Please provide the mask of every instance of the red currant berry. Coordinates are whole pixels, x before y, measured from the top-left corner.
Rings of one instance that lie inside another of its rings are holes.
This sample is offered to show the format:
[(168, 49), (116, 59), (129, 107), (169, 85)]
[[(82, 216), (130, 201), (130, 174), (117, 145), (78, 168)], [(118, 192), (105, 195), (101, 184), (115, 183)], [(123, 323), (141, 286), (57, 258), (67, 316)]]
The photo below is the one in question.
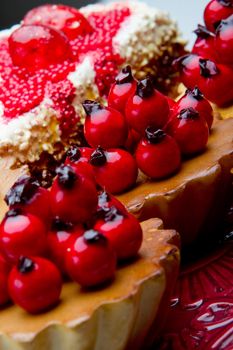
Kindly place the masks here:
[(233, 13), (231, 16), (224, 20), (222, 20), (216, 31), (215, 47), (220, 62), (226, 64), (233, 64)]
[(135, 160), (131, 154), (123, 150), (119, 149), (111, 149), (105, 152), (102, 148), (98, 148), (92, 154), (90, 162), (93, 166), (96, 178), (97, 183), (98, 183), (109, 192), (113, 194), (117, 194), (122, 192), (128, 189), (133, 186), (136, 182), (138, 171), (137, 165)]
[(170, 135), (174, 137), (180, 147), (181, 153), (187, 155), (191, 155), (203, 151), (207, 145), (209, 133), (209, 129), (206, 120), (199, 115), (198, 111), (197, 111), (191, 107), (189, 108), (183, 109), (177, 117), (172, 119), (169, 123), (167, 127), (167, 131)]
[(28, 12), (24, 18), (23, 23), (26, 25), (44, 25), (63, 32), (70, 40), (77, 38), (77, 36), (81, 35), (83, 36), (92, 32), (93, 30), (90, 24), (84, 16), (75, 8), (63, 5), (57, 5), (47, 4), (35, 8)]
[(50, 195), (48, 190), (44, 188), (40, 187), (38, 181), (26, 175), (19, 178), (5, 196), (5, 200), (8, 206), (12, 209), (21, 208), (25, 213), (29, 213), (37, 216), (46, 223), (50, 222), (51, 213), (50, 202)]
[(116, 78), (116, 81), (111, 87), (108, 98), (108, 105), (113, 108), (117, 110), (123, 114), (125, 113), (125, 107), (128, 100), (131, 95), (135, 93), (137, 84), (136, 80), (133, 78), (131, 68), (130, 66), (125, 66)]
[(142, 241), (142, 230), (140, 225), (137, 219), (131, 214), (124, 212), (118, 211), (120, 210), (114, 207), (110, 207), (107, 211), (104, 212), (104, 217), (99, 219), (96, 223), (94, 227), (95, 230), (103, 234), (109, 241), (113, 248), (117, 254), (117, 258), (121, 260), (131, 258), (136, 256), (140, 248)]
[(124, 205), (115, 197), (103, 190), (98, 194), (98, 204), (97, 213), (105, 211), (106, 211), (110, 210), (108, 209), (114, 206), (115, 207), (122, 212), (127, 212), (127, 211)]
[(179, 72), (180, 72), (180, 79), (183, 84), (190, 89), (194, 89), (198, 84), (200, 79), (200, 75), (199, 56), (194, 54), (188, 54), (184, 56), (183, 56), (178, 59), (174, 61), (174, 64)]
[(191, 107), (198, 111), (201, 117), (203, 117), (206, 121), (208, 125), (208, 126), (210, 130), (213, 122), (213, 110), (209, 102), (204, 97), (200, 90), (196, 87), (192, 90), (187, 89), (185, 95), (180, 98), (177, 102), (175, 106), (173, 111), (173, 115), (176, 117), (181, 111), (182, 110)]
[(100, 146), (106, 148), (118, 147), (123, 146), (127, 138), (128, 133), (128, 129), (126, 121), (123, 115), (118, 111), (108, 107), (104, 107), (99, 103), (87, 100), (82, 104), (87, 115), (84, 126), (84, 134), (87, 141), (92, 147), (96, 147)]
[(129, 129), (128, 134), (128, 136), (125, 145), (124, 144), (125, 149), (131, 153), (134, 153), (136, 147), (141, 138), (141, 136), (138, 132), (133, 129)]
[(5, 305), (10, 299), (9, 293), (8, 290), (8, 277), (10, 270), (10, 268), (3, 256), (0, 253), (0, 287), (1, 285), (0, 292), (0, 307)]
[(139, 168), (148, 176), (154, 179), (160, 179), (164, 178), (173, 174), (180, 168), (181, 162), (181, 157), (179, 148), (175, 140), (171, 136), (167, 135), (164, 131), (150, 127), (146, 128), (146, 137), (139, 142), (136, 152), (136, 160)]
[(215, 31), (219, 24), (221, 20), (226, 18), (233, 14), (233, 5), (232, 0), (213, 0), (208, 3), (208, 4), (205, 9), (204, 13), (204, 17), (205, 23), (207, 27), (210, 31), (215, 32)]
[(127, 102), (125, 112), (127, 120), (131, 128), (135, 129), (140, 135), (144, 134), (145, 128), (149, 125), (153, 126), (157, 128), (161, 127), (165, 125), (168, 119), (169, 115), (169, 107), (168, 102), (166, 97), (158, 91), (154, 89), (153, 85), (150, 79), (148, 78), (138, 83), (136, 93), (129, 98)]
[(98, 200), (97, 192), (95, 183), (85, 176), (77, 172), (74, 167), (64, 165), (57, 169), (57, 173), (58, 175), (53, 184), (51, 188), (51, 205), (54, 216), (58, 216), (62, 221), (75, 223), (88, 221), (96, 211)]
[(37, 217), (31, 214), (23, 214), (20, 209), (14, 209), (9, 211), (8, 211), (0, 226), (0, 243), (1, 249), (3, 253), (7, 260), (11, 262), (15, 262), (22, 255), (44, 255), (47, 249), (47, 230), (43, 222)]
[(37, 257), (30, 258), (22, 257), (19, 260), (18, 265), (14, 267), (10, 273), (8, 282), (9, 292), (14, 303), (18, 305), (30, 313), (37, 313), (45, 310), (55, 305), (59, 301), (62, 285), (62, 281), (60, 273), (56, 266), (51, 262), (45, 259)]
[(216, 55), (214, 45), (215, 34), (211, 32), (205, 27), (201, 25), (198, 25), (198, 28), (194, 31), (197, 36), (197, 39), (193, 47), (192, 52), (194, 54), (196, 54), (204, 58), (211, 58), (216, 59)]
[(110, 280), (112, 280), (115, 274), (116, 266), (116, 254), (112, 248), (108, 241), (103, 235), (98, 232), (93, 230), (90, 230), (85, 232), (83, 236), (78, 238), (74, 243), (71, 248), (68, 249), (66, 256), (66, 264), (67, 270), (71, 278), (82, 286), (85, 287), (91, 287), (102, 284)]
[(46, 68), (50, 65), (60, 63), (72, 57), (71, 49), (67, 37), (63, 33), (48, 27), (36, 25), (31, 25), (27, 26), (21, 26), (13, 32), (9, 38), (9, 51), (14, 65), (33, 71)]
[(94, 181), (94, 174), (92, 166), (89, 163), (91, 155), (92, 154), (94, 150), (93, 148), (83, 147), (79, 147), (75, 145), (72, 145), (66, 154), (67, 156), (65, 161), (65, 165), (70, 165), (76, 169), (78, 173), (80, 173), (88, 177), (93, 181)]
[(48, 244), (49, 248), (50, 256), (52, 260), (63, 274), (67, 274), (66, 273), (65, 259), (67, 250), (78, 237), (82, 236), (85, 230), (82, 225), (73, 225), (69, 223), (62, 222), (60, 219), (56, 218), (53, 222), (51, 231), (48, 234)]

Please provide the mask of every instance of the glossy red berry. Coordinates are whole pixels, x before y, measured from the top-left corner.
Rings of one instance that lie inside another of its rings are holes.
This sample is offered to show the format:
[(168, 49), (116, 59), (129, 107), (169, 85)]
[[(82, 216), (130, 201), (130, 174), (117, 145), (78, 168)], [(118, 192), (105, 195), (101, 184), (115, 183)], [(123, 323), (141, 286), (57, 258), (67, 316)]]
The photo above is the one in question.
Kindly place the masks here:
[(231, 16), (224, 20), (222, 20), (216, 31), (215, 48), (217, 52), (218, 58), (221, 63), (228, 64), (233, 64), (233, 13)]
[(110, 149), (106, 151), (101, 148), (97, 148), (92, 154), (90, 162), (94, 169), (95, 174), (97, 183), (99, 184), (109, 192), (113, 194), (117, 194), (122, 192), (128, 189), (133, 186), (136, 182), (138, 171), (137, 165), (135, 160), (131, 154), (121, 149)]
[(129, 129), (128, 134), (128, 136), (126, 142), (124, 146), (125, 149), (131, 153), (134, 153), (136, 147), (141, 138), (141, 136), (137, 131), (133, 129)]
[(42, 255), (46, 253), (47, 247), (47, 230), (45, 224), (37, 217), (33, 215), (28, 213), (24, 214), (18, 209), (14, 209), (9, 211), (8, 211), (0, 226), (0, 244), (1, 250), (4, 255), (8, 261), (15, 262), (22, 255)]
[(168, 119), (169, 115), (169, 105), (166, 97), (158, 91), (154, 89), (153, 85), (150, 79), (148, 78), (138, 83), (136, 93), (129, 98), (126, 107), (125, 112), (126, 118), (131, 128), (135, 129), (139, 133), (144, 135), (145, 129), (148, 125), (158, 128), (163, 127), (166, 123)]
[(70, 249), (69, 247), (66, 257), (66, 264), (67, 270), (71, 278), (82, 286), (85, 287), (91, 287), (102, 284), (110, 280), (112, 280), (115, 274), (116, 266), (116, 254), (112, 248), (108, 241), (103, 235), (98, 232), (93, 230), (90, 230), (85, 232), (83, 236), (78, 238), (74, 243)]
[(50, 65), (60, 63), (72, 57), (70, 45), (68, 39), (63, 33), (51, 28), (39, 25), (30, 25), (26, 26), (22, 26), (15, 30), (8, 39), (9, 45), (9, 51), (14, 65), (25, 68), (31, 71), (47, 68)]
[(50, 197), (49, 191), (47, 189), (40, 187), (38, 181), (31, 177), (26, 175), (24, 175), (19, 178), (5, 196), (5, 200), (8, 206), (12, 209), (21, 208), (25, 213), (29, 213), (39, 217), (40, 219), (49, 224), (51, 216)]
[(226, 18), (233, 14), (233, 4), (232, 0), (213, 0), (208, 3), (208, 4), (205, 9), (204, 13), (204, 17), (205, 23), (207, 27), (210, 31), (215, 32), (215, 31), (219, 24), (221, 20)]
[(24, 18), (22, 22), (26, 25), (42, 25), (50, 27), (54, 29), (62, 31), (71, 40), (76, 38), (80, 35), (85, 35), (91, 33), (93, 30), (90, 24), (84, 16), (75, 8), (59, 4), (59, 5), (46, 4), (35, 8), (28, 12)]
[(115, 197), (109, 193), (108, 194), (105, 190), (101, 190), (98, 195), (98, 202), (97, 213), (107, 211), (109, 210), (109, 208), (113, 207), (113, 206), (122, 212), (127, 212), (127, 211), (124, 205)]
[(196, 87), (192, 90), (187, 89), (185, 95), (180, 98), (175, 105), (173, 111), (173, 116), (177, 116), (183, 109), (189, 108), (191, 107), (198, 111), (201, 117), (203, 117), (206, 121), (208, 125), (208, 126), (210, 130), (213, 123), (213, 110), (208, 100), (207, 101), (201, 92), (198, 88), (199, 87)]
[(136, 152), (136, 160), (139, 168), (149, 177), (155, 179), (161, 179), (169, 176), (173, 174), (180, 168), (181, 162), (181, 157), (179, 148), (176, 142), (172, 137), (168, 135), (163, 131), (159, 129), (155, 129), (149, 126), (146, 130), (146, 137), (139, 142)]
[(8, 264), (2, 255), (0, 253), (0, 287), (1, 285), (0, 292), (0, 307), (5, 305), (8, 301), (9, 303), (10, 298), (8, 290), (8, 277), (10, 270), (10, 268)]
[(209, 129), (206, 120), (200, 116), (198, 112), (194, 108), (190, 107), (190, 108), (183, 109), (177, 117), (172, 119), (169, 123), (167, 127), (167, 131), (170, 135), (174, 137), (180, 147), (181, 153), (187, 155), (191, 155), (203, 151), (207, 145), (209, 133)]
[(200, 70), (199, 61), (200, 57), (198, 55), (194, 54), (188, 54), (186, 55), (181, 57), (174, 62), (174, 64), (179, 72), (180, 72), (180, 79), (183, 84), (188, 88), (190, 89), (194, 89), (196, 85), (197, 86), (198, 86), (200, 78)]
[(133, 78), (131, 68), (130, 66), (125, 66), (116, 78), (115, 82), (111, 87), (108, 98), (108, 103), (109, 107), (111, 107), (117, 110), (123, 114), (125, 113), (125, 107), (128, 100), (131, 95), (135, 93), (137, 84), (136, 80)]
[(55, 218), (52, 224), (52, 227), (49, 233), (47, 238), (50, 257), (55, 264), (63, 274), (66, 274), (65, 260), (67, 249), (71, 247), (72, 243), (79, 237), (82, 236), (85, 231), (82, 225), (73, 225), (69, 223), (62, 222), (59, 218)]
[(58, 175), (53, 184), (51, 188), (51, 205), (54, 216), (58, 216), (62, 221), (75, 223), (84, 222), (88, 221), (96, 211), (98, 200), (97, 192), (95, 183), (91, 179), (76, 171), (74, 167), (64, 165), (57, 169)]
[(194, 54), (196, 54), (204, 58), (209, 58), (216, 59), (216, 52), (214, 46), (215, 34), (211, 32), (205, 27), (201, 25), (198, 25), (198, 27), (194, 32), (197, 36), (197, 38), (193, 47), (192, 52)]
[(79, 147), (75, 145), (74, 145), (69, 148), (69, 149), (66, 154), (67, 156), (65, 161), (65, 165), (69, 165), (73, 167), (78, 171), (76, 172), (83, 174), (83, 175), (89, 177), (93, 182), (94, 180), (94, 174), (93, 169), (89, 162), (90, 160), (91, 154), (92, 154), (94, 150), (93, 148), (83, 147)]
[(31, 258), (21, 257), (17, 265), (12, 270), (10, 273), (8, 282), (9, 292), (14, 303), (18, 305), (30, 313), (37, 313), (45, 310), (55, 305), (59, 301), (62, 285), (62, 281), (60, 273), (56, 266), (52, 262), (40, 257), (33, 257)]
[(142, 241), (142, 230), (140, 225), (138, 221), (132, 214), (121, 211), (115, 207), (111, 207), (106, 211), (104, 213), (103, 218), (98, 219), (94, 227), (95, 230), (103, 234), (107, 238), (117, 254), (117, 258), (121, 260), (131, 258), (136, 256), (140, 248)]
[(97, 102), (86, 100), (83, 104), (83, 106), (87, 116), (86, 117), (84, 127), (84, 134), (86, 139), (88, 143), (91, 147), (96, 147), (100, 146), (106, 148), (118, 147), (123, 146), (127, 138), (128, 133), (128, 129), (126, 121), (124, 116), (119, 112), (109, 107), (105, 107)]

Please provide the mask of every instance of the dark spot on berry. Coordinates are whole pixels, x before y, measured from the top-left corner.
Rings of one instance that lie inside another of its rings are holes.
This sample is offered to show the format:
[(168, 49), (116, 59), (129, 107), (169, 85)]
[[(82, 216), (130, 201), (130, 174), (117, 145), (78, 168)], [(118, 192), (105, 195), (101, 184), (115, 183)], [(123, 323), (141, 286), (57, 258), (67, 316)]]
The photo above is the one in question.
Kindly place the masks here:
[(147, 127), (147, 129), (145, 131), (146, 137), (149, 142), (153, 144), (157, 144), (161, 142), (166, 136), (166, 134), (163, 130), (154, 128), (155, 127)]
[(103, 109), (103, 106), (99, 103), (96, 101), (89, 100), (85, 100), (82, 104), (86, 114), (88, 116), (98, 111)]
[(213, 37), (215, 36), (214, 33), (213, 33), (206, 28), (205, 26), (198, 24), (198, 26), (196, 30), (194, 30), (194, 33), (199, 37), (197, 38), (202, 38), (206, 39), (212, 36)]
[(200, 101), (204, 99), (204, 96), (197, 86), (192, 90), (191, 89), (187, 89), (185, 93), (186, 95), (190, 95), (197, 100)]
[(94, 166), (104, 166), (102, 165), (106, 164), (107, 160), (105, 153), (105, 151), (100, 147), (98, 147), (91, 155), (90, 160), (90, 164)]
[(117, 208), (115, 206), (109, 207), (111, 208), (103, 206), (98, 210), (97, 215), (98, 218), (104, 219), (105, 222), (113, 221), (116, 220), (116, 219), (124, 216), (122, 212)]
[(30, 176), (24, 175), (19, 178), (11, 188), (6, 195), (4, 199), (8, 206), (11, 206), (17, 204), (24, 204), (28, 202), (35, 194), (37, 191), (39, 187), (39, 182)]
[(178, 117), (178, 119), (190, 119), (194, 120), (198, 118), (199, 116), (199, 112), (194, 109), (195, 108), (189, 107), (191, 108), (182, 109)]
[(145, 79), (138, 82), (137, 87), (136, 94), (141, 97), (143, 98), (147, 98), (153, 95), (155, 91), (154, 88), (153, 83), (149, 77)]
[(203, 77), (208, 78), (209, 78), (218, 74), (219, 74), (219, 71), (216, 65), (213, 61), (206, 59), (199, 59), (200, 73)]
[(189, 63), (191, 61), (192, 61), (194, 55), (190, 54), (187, 54), (182, 56), (177, 58), (178, 59), (173, 60), (172, 64), (174, 68), (174, 69), (179, 71), (186, 67)]
[(220, 4), (226, 7), (233, 7), (233, 3), (232, 0), (217, 0)]
[(67, 166), (63, 165), (56, 169), (56, 172), (58, 176), (58, 184), (67, 189), (71, 189), (76, 181), (78, 177), (74, 170), (71, 166)]
[(128, 64), (127, 66), (123, 68), (116, 78), (115, 80), (118, 85), (119, 85), (127, 83), (131, 83), (129, 82), (133, 81), (133, 77), (132, 73), (131, 68)]
[(75, 145), (72, 145), (68, 150), (66, 154), (69, 159), (73, 162), (78, 161), (81, 157), (81, 152), (79, 147)]
[(89, 230), (84, 233), (84, 237), (85, 241), (89, 244), (93, 244), (97, 243), (106, 244), (108, 241), (106, 237), (97, 231), (93, 230)]
[(29, 273), (29, 272), (33, 271), (35, 265), (34, 262), (30, 259), (25, 257), (21, 257), (19, 258), (18, 267), (17, 265), (19, 272), (21, 272), (23, 274)]
[(5, 214), (6, 219), (7, 218), (10, 217), (14, 217), (22, 214), (23, 212), (21, 208), (15, 208), (10, 210)]
[(69, 222), (65, 222), (60, 219), (60, 218), (57, 217), (53, 219), (51, 227), (52, 231), (68, 231), (72, 230), (73, 226), (73, 224)]

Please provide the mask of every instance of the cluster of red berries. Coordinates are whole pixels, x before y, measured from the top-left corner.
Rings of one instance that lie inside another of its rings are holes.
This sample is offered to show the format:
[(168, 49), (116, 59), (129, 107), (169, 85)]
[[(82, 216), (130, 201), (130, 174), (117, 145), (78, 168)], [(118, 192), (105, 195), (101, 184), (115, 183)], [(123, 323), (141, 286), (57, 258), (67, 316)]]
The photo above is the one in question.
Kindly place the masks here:
[(140, 224), (134, 216), (126, 211), (125, 207), (114, 197), (101, 189), (85, 166), (73, 166), (64, 164), (57, 169), (57, 176), (49, 190), (40, 187), (38, 182), (29, 176), (21, 176), (7, 194), (5, 198), (9, 208), (0, 226), (0, 306), (7, 304), (10, 300), (31, 313), (40, 312), (53, 306), (59, 301), (63, 278), (69, 277), (83, 287), (88, 288), (113, 280), (117, 266), (117, 262), (135, 257), (141, 245), (142, 239), (142, 230)]
[(231, 0), (213, 0), (206, 6), (204, 14), (205, 26), (199, 25), (196, 31), (197, 39), (191, 53), (180, 58), (176, 61), (181, 72), (181, 81), (190, 89), (197, 85), (208, 99), (220, 106), (228, 105), (233, 102), (233, 88), (232, 84), (233, 78), (233, 4)]
[(155, 89), (150, 78), (137, 82), (132, 75), (131, 69), (128, 65), (120, 72), (110, 90), (107, 107), (95, 101), (86, 100), (83, 104), (86, 115), (84, 127), (84, 134), (87, 142), (91, 148), (78, 148), (74, 146), (68, 153), (69, 163), (75, 166), (89, 168), (91, 174), (96, 177), (98, 183), (111, 193), (116, 194), (124, 191), (135, 185), (138, 172), (138, 168), (148, 176), (154, 179), (160, 179), (171, 175), (179, 169), (181, 164), (181, 155), (191, 155), (203, 151), (208, 141), (209, 131), (213, 121), (213, 109), (197, 87), (192, 90), (187, 90), (185, 95), (177, 102), (165, 96)]

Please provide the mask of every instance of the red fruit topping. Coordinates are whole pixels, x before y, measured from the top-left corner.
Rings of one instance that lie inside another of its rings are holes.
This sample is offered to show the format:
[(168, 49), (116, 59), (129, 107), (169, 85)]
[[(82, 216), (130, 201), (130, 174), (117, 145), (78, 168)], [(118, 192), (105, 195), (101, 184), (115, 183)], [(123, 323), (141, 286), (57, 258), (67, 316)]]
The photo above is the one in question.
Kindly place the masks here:
[(63, 222), (57, 218), (53, 222), (51, 231), (48, 234), (48, 243), (50, 256), (53, 261), (62, 273), (66, 274), (65, 260), (67, 249), (71, 247), (72, 243), (79, 237), (83, 235), (84, 231), (85, 231), (82, 225), (77, 225), (73, 226), (72, 224)]
[(175, 140), (171, 136), (167, 135), (164, 131), (150, 127), (146, 128), (146, 137), (139, 142), (136, 152), (136, 160), (139, 168), (148, 176), (154, 179), (160, 179), (171, 175), (177, 171), (180, 167), (181, 163), (181, 157), (179, 148)]
[(97, 102), (86, 100), (83, 104), (84, 109), (87, 115), (84, 126), (84, 134), (87, 141), (92, 147), (96, 147), (100, 146), (106, 148), (118, 147), (123, 146), (127, 138), (128, 128), (124, 116), (118, 111), (108, 107), (103, 106)]
[(5, 201), (10, 208), (10, 209), (21, 208), (25, 213), (29, 213), (39, 217), (40, 219), (49, 224), (50, 219), (51, 215), (50, 200), (49, 192), (44, 188), (40, 187), (38, 181), (29, 176), (25, 175), (19, 178), (8, 192), (5, 197)]
[(199, 56), (194, 54), (190, 54), (183, 56), (174, 61), (174, 64), (180, 72), (180, 79), (183, 84), (190, 89), (194, 89), (198, 84), (200, 79), (200, 75)]
[(201, 117), (203, 117), (206, 121), (208, 125), (208, 126), (210, 130), (213, 122), (213, 110), (209, 102), (204, 97), (200, 90), (196, 87), (192, 90), (187, 89), (185, 95), (180, 98), (177, 102), (174, 108), (173, 112), (173, 116), (176, 116), (184, 109), (191, 107), (198, 111)]
[(224, 19), (228, 17), (233, 14), (233, 4), (232, 0), (213, 0), (208, 3), (208, 4), (205, 9), (204, 13), (204, 17), (205, 23), (207, 27), (210, 31), (215, 32), (215, 31), (222, 19)]
[(56, 266), (51, 262), (45, 259), (37, 257), (34, 257), (30, 259), (25, 257), (21, 257), (18, 263), (18, 265), (13, 268), (9, 276), (8, 284), (10, 296), (15, 303), (30, 313), (37, 313), (45, 310), (55, 305), (59, 301), (62, 285), (62, 281), (60, 273)]
[(211, 58), (215, 59), (216, 57), (215, 49), (214, 48), (214, 44), (215, 34), (211, 32), (205, 27), (201, 25), (198, 25), (198, 28), (193, 32), (197, 35), (197, 39), (193, 47), (192, 52), (194, 54), (196, 54), (204, 58)]
[(116, 198), (110, 194), (105, 191), (101, 191), (98, 195), (98, 205), (97, 212), (100, 213), (98, 212), (108, 211), (109, 209), (110, 208), (114, 206), (116, 208), (122, 212), (127, 212), (127, 211), (124, 205)]
[(142, 242), (142, 230), (140, 225), (137, 219), (132, 215), (128, 213), (123, 212), (123, 213), (114, 207), (110, 207), (109, 209), (104, 212), (104, 218), (97, 220), (94, 229), (103, 234), (109, 241), (111, 245), (117, 253), (117, 258), (121, 260), (130, 258), (135, 257), (139, 250)]
[(19, 67), (25, 68), (30, 71), (46, 68), (50, 65), (60, 63), (72, 57), (71, 49), (67, 37), (62, 33), (54, 29), (43, 26), (35, 25), (31, 25), (27, 26), (22, 26), (14, 31), (8, 39), (9, 45), (9, 49), (13, 64)]
[(23, 214), (20, 209), (15, 209), (8, 211), (0, 226), (0, 242), (1, 250), (4, 255), (9, 262), (15, 262), (22, 255), (41, 255), (45, 254), (47, 247), (46, 235), (47, 231), (45, 226), (43, 222), (37, 217), (31, 214)]
[(136, 182), (138, 171), (137, 165), (135, 160), (131, 154), (123, 150), (119, 149), (111, 149), (106, 151), (101, 148), (97, 148), (92, 154), (90, 162), (93, 166), (97, 182), (104, 188), (109, 192), (113, 194), (117, 194), (122, 192), (128, 189), (133, 186)]
[(51, 205), (54, 216), (58, 216), (62, 221), (76, 223), (81, 222), (85, 222), (89, 220), (95, 212), (97, 207), (98, 199), (96, 187), (94, 182), (87, 177), (82, 174), (77, 172), (74, 167), (64, 165), (57, 169), (58, 175), (53, 184), (51, 188)]
[(137, 84), (136, 80), (133, 78), (131, 68), (130, 66), (125, 66), (116, 78), (115, 82), (112, 86), (109, 93), (108, 98), (108, 105), (113, 108), (117, 110), (123, 114), (125, 113), (125, 107), (128, 100), (130, 96), (131, 95), (135, 93)]
[(94, 181), (94, 174), (92, 166), (89, 163), (90, 157), (94, 150), (93, 148), (83, 147), (79, 147), (75, 145), (74, 145), (69, 148), (69, 149), (66, 154), (67, 156), (65, 161), (65, 165), (70, 165), (76, 169), (78, 173), (80, 173)]
[(103, 235), (98, 232), (93, 230), (90, 230), (85, 232), (83, 236), (78, 238), (71, 247), (68, 251), (66, 255), (66, 262), (67, 270), (71, 278), (82, 286), (85, 287), (92, 287), (106, 282), (113, 279), (115, 273), (116, 267), (116, 254), (112, 248), (108, 241)]
[(128, 134), (128, 136), (125, 145), (124, 144), (125, 149), (131, 153), (134, 153), (136, 147), (141, 138), (141, 136), (137, 131), (133, 129), (129, 129)]
[(180, 148), (182, 154), (191, 155), (200, 152), (204, 150), (208, 141), (209, 129), (206, 120), (200, 116), (198, 112), (194, 108), (190, 107), (190, 108), (183, 109), (177, 117), (172, 119), (168, 124), (167, 131), (170, 135), (174, 137), (178, 144)]
[(150, 79), (148, 78), (138, 83), (136, 93), (129, 98), (125, 110), (126, 118), (131, 128), (135, 129), (140, 135), (144, 134), (145, 130), (148, 125), (153, 126), (157, 128), (162, 127), (166, 124), (169, 116), (169, 107), (168, 102), (166, 97), (158, 91), (154, 89), (153, 85)]
[(70, 40), (77, 38), (77, 36), (81, 35), (83, 36), (92, 32), (93, 30), (90, 24), (84, 16), (75, 8), (63, 5), (53, 5), (48, 4), (37, 7), (33, 9), (27, 13), (23, 20), (23, 25), (44, 25), (63, 32)]
[(233, 64), (233, 15), (231, 15), (231, 16), (224, 20), (222, 20), (216, 31), (215, 47), (220, 62), (226, 64)]
[(5, 305), (10, 299), (9, 293), (8, 290), (8, 275), (10, 271), (9, 266), (2, 255), (0, 253), (0, 287), (1, 285), (0, 292), (0, 307)]
[(173, 108), (175, 104), (175, 102), (171, 97), (167, 96), (166, 95), (167, 100), (170, 110), (173, 109)]

